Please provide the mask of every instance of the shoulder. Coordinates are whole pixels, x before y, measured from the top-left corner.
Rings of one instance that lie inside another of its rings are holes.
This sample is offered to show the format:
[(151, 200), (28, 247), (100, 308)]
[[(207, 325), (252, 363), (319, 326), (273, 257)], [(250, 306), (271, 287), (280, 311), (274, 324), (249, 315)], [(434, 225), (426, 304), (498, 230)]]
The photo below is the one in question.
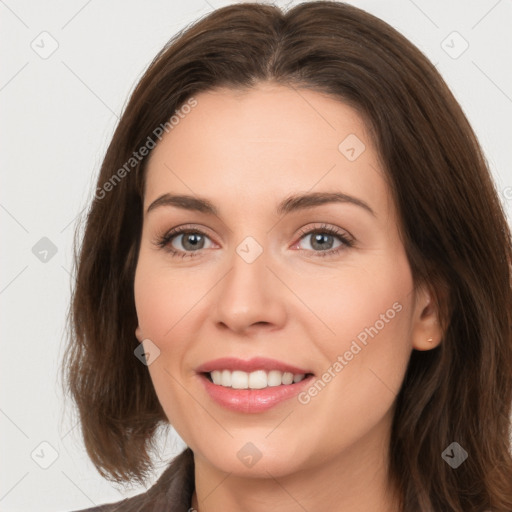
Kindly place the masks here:
[(147, 493), (142, 494), (138, 495), (131, 498), (127, 498), (117, 502), (95, 506), (91, 508), (76, 510), (71, 512), (140, 512), (150, 510), (153, 512), (154, 507), (147, 509), (147, 505), (148, 506), (152, 505), (146, 500), (146, 508), (141, 508), (141, 498), (145, 497)]
[(123, 502), (128, 500), (122, 500), (121, 502), (117, 502), (115, 503), (97, 506), (91, 508), (83, 509), (72, 511), (73, 512), (114, 512), (123, 510)]
[(194, 482), (194, 464), (192, 451), (188, 448), (175, 457), (153, 486), (147, 491), (141, 494), (112, 503), (99, 505), (91, 508), (76, 510), (71, 512), (187, 512), (190, 508), (191, 498), (195, 487)]

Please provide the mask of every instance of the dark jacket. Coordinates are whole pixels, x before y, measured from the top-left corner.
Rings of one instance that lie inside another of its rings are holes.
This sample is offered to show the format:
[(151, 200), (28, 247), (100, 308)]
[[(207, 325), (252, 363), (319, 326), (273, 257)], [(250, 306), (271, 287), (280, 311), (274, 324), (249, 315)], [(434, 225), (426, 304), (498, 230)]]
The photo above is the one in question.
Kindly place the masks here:
[(186, 448), (183, 452), (173, 459), (168, 467), (153, 486), (144, 493), (112, 503), (81, 510), (76, 512), (187, 512), (191, 507), (191, 499), (195, 486), (193, 453), (190, 448)]

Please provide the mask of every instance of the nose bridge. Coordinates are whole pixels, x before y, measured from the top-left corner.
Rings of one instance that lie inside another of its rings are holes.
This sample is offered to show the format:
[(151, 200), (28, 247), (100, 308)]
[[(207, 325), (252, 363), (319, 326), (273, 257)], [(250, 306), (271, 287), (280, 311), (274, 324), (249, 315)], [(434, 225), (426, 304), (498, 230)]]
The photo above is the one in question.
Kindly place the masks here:
[(217, 294), (216, 320), (223, 323), (234, 330), (240, 331), (256, 323), (280, 324), (283, 320), (284, 314), (283, 292), (282, 287), (267, 267), (267, 265), (271, 265), (271, 254), (267, 247), (263, 246), (264, 241), (260, 242), (251, 236), (246, 236), (234, 249), (230, 262), (230, 270), (224, 278)]

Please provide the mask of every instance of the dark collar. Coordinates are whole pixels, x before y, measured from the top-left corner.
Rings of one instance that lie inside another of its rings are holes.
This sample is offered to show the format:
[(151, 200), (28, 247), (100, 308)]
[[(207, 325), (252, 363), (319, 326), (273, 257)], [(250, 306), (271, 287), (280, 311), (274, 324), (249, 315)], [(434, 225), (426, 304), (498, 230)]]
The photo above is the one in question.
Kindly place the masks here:
[(191, 449), (187, 448), (174, 458), (153, 486), (144, 493), (113, 503), (98, 506), (75, 512), (188, 512), (191, 508), (192, 495), (195, 488), (194, 457)]
[(148, 512), (188, 512), (192, 507), (191, 503), (192, 497), (195, 487), (194, 460), (193, 452), (190, 448), (186, 448), (183, 452), (173, 459), (169, 466), (160, 477), (152, 488), (156, 488), (157, 499), (162, 506), (157, 506), (153, 509), (148, 509)]

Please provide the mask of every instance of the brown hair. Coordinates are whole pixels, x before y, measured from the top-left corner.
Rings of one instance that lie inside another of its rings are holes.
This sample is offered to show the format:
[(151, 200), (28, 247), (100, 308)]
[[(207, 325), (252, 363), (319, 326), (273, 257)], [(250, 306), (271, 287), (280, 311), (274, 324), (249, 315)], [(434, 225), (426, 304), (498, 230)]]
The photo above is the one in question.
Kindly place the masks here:
[[(240, 4), (218, 9), (173, 37), (154, 59), (133, 92), (106, 153), (96, 186), (101, 190), (154, 132), (191, 96), (217, 87), (248, 88), (264, 81), (326, 93), (358, 109), (372, 132), (401, 218), (400, 230), (416, 284), (425, 283), (432, 289), (440, 309), (445, 333), (441, 345), (432, 351), (413, 351), (396, 404), (390, 448), (390, 473), (401, 494), (403, 511), (512, 511), (512, 460), (510, 449), (512, 395), (512, 348), (511, 237), (507, 222), (475, 134), (442, 77), (418, 49), (389, 25), (364, 11), (342, 3), (321, 1), (301, 4), (284, 13), (274, 5)], [(146, 157), (112, 186), (108, 193), (97, 194), (89, 208), (83, 238), (76, 257), (76, 280), (69, 317), (71, 333), (63, 364), (67, 388), (77, 405), (87, 454), (103, 476), (118, 481), (133, 479), (143, 482), (149, 474), (156, 429), (169, 423), (156, 395), (147, 369), (133, 354), (139, 344), (134, 334), (137, 324), (133, 285), (141, 234), (144, 175)], [(470, 456), (455, 470), (443, 460), (441, 453), (456, 440)]]

